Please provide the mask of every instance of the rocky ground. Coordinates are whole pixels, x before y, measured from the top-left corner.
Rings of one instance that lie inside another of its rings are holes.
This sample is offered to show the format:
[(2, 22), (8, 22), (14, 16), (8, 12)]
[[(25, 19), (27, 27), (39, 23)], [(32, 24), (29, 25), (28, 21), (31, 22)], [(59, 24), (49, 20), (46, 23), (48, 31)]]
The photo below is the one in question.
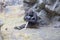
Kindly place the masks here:
[[(2, 40), (60, 40), (60, 22), (54, 21), (52, 21), (54, 22), (50, 24), (50, 25), (38, 28), (39, 29), (32, 29), (28, 28), (20, 30), (14, 29), (14, 27), (19, 26), (26, 23), (23, 19), (24, 15), (24, 10), (22, 6), (24, 5), (19, 5), (21, 6), (18, 5), (16, 6), (8, 6), (3, 13), (0, 13), (0, 18), (3, 22), (3, 26), (1, 28), (1, 33), (2, 37), (1, 35)], [(7, 9), (8, 12), (6, 12)], [(1, 39), (0, 38), (0, 40), (1, 40)]]

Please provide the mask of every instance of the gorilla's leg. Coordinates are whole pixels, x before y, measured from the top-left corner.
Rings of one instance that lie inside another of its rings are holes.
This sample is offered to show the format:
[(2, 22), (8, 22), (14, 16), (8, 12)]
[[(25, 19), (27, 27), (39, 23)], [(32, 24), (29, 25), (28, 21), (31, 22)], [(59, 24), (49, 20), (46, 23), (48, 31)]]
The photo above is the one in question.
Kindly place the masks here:
[(14, 27), (14, 29), (16, 29), (20, 30), (24, 28), (25, 28), (26, 23), (25, 25), (24, 23), (23, 25)]

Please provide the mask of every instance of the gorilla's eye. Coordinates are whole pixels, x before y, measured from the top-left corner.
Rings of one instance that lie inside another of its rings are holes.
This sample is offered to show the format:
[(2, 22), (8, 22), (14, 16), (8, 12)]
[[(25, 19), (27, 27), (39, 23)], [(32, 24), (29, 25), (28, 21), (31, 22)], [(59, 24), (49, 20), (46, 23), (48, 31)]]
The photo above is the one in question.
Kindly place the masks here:
[(33, 17), (33, 15), (28, 15), (31, 17)]

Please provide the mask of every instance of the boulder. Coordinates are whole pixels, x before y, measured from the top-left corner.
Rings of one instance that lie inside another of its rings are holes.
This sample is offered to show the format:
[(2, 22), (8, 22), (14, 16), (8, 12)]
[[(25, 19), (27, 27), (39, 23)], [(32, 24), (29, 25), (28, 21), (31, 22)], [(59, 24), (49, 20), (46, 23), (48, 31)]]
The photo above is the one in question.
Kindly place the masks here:
[(24, 2), (27, 2), (32, 4), (36, 3), (37, 0), (24, 0)]

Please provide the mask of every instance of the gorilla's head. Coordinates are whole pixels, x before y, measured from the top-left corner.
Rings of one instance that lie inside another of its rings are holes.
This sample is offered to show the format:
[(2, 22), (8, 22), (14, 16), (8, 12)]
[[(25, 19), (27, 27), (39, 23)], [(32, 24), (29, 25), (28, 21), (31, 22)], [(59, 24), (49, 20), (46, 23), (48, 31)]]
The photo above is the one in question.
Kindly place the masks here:
[(24, 18), (24, 20), (32, 24), (36, 24), (38, 19), (39, 19), (39, 18), (36, 13), (31, 10), (29, 11), (24, 12), (26, 13), (26, 14)]

